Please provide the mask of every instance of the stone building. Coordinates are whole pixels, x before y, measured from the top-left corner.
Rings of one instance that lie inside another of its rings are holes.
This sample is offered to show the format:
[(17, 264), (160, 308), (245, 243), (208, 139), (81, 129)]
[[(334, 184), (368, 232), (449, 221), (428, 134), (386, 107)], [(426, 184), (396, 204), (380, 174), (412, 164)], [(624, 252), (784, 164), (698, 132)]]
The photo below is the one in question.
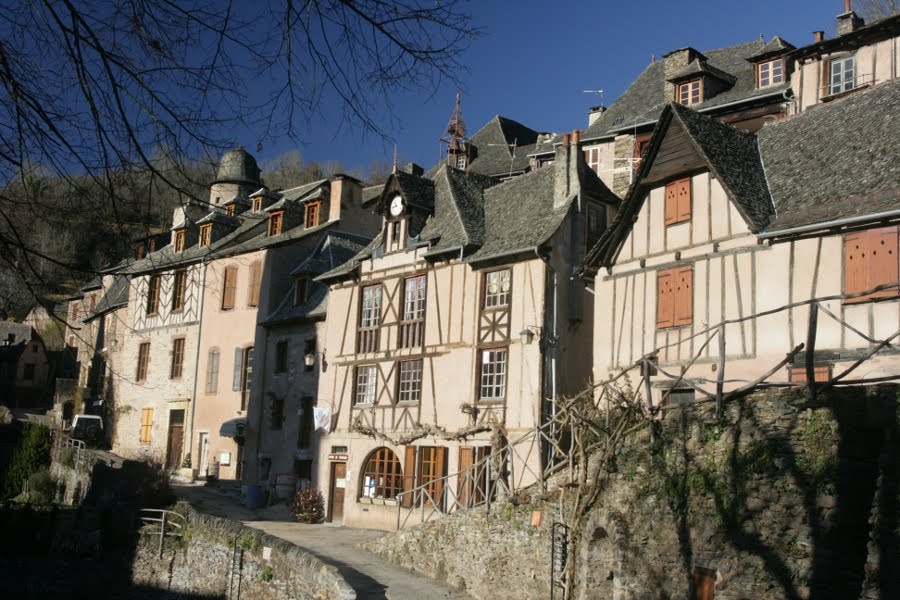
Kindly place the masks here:
[[(617, 199), (587, 167), (576, 143), (567, 139), (556, 153), (554, 165), (497, 184), (495, 179), (443, 165), (429, 178), (414, 169), (394, 172), (373, 204), (383, 220), (380, 235), (348, 263), (317, 278), (330, 287), (323, 351), (329, 370), (320, 377), (318, 407), (329, 414), (328, 434), (321, 437), (317, 479), (326, 491), (329, 518), (357, 526), (393, 529), (400, 509), (406, 523), (417, 522), (423, 511), (446, 510), (484, 493), (484, 463), (504, 436), (512, 438), (534, 430), (554, 409), (557, 396), (583, 390), (590, 377), (592, 307), (586, 290), (570, 273), (614, 214)], [(541, 471), (541, 448), (536, 448), (523, 459), (500, 469), (512, 490), (532, 483)]]

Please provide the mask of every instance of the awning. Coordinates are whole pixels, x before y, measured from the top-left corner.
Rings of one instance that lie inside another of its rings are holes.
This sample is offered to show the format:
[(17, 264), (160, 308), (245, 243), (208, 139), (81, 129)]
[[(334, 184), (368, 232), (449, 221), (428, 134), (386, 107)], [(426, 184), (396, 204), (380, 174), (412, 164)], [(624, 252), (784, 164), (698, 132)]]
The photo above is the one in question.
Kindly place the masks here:
[(235, 418), (224, 422), (220, 427), (219, 435), (223, 437), (236, 438), (244, 438), (247, 424), (246, 418)]

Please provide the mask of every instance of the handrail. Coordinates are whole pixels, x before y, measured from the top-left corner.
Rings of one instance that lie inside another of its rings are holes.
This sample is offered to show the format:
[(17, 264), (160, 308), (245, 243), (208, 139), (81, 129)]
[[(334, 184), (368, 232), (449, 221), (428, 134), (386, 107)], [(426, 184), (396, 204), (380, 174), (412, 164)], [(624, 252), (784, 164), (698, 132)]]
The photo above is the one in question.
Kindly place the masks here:
[[(177, 512), (161, 509), (144, 508), (139, 510), (139, 515), (141, 523), (141, 533), (146, 534), (159, 535), (159, 557), (163, 557), (164, 543), (165, 537), (169, 537), (182, 538), (187, 527), (187, 522), (184, 516)], [(155, 524), (159, 524), (159, 530), (155, 529)]]

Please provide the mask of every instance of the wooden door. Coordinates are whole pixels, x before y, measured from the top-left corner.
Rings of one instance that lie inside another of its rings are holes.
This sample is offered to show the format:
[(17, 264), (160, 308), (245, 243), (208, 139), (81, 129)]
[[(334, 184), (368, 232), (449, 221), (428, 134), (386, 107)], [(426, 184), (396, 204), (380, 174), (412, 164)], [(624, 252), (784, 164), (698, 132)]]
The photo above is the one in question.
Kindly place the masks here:
[(329, 502), (328, 521), (338, 520), (342, 520), (346, 485), (346, 462), (336, 462), (331, 464), (331, 472)]
[(185, 410), (171, 410), (169, 422), (166, 465), (170, 469), (176, 469), (180, 467), (180, 463), (183, 444), (184, 416)]
[(695, 567), (693, 574), (692, 583), (693, 593), (691, 597), (694, 600), (714, 600), (714, 592), (716, 577), (716, 572), (710, 569), (699, 567)]

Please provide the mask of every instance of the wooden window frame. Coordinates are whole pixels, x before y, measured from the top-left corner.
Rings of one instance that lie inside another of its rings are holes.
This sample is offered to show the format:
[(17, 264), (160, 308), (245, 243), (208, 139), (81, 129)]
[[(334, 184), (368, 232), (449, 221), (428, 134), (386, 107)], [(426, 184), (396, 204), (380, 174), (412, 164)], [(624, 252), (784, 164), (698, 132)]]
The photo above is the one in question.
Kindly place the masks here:
[(374, 450), (366, 457), (361, 470), (359, 485), (359, 498), (395, 499), (404, 489), (405, 478), (400, 462), (396, 454), (389, 448), (382, 446)]
[[(843, 236), (843, 293), (847, 295), (865, 292), (881, 285), (897, 282), (900, 277), (900, 267), (898, 267), (898, 255), (900, 251), (897, 226), (889, 226), (848, 233)], [(853, 304), (900, 296), (900, 286), (842, 299), (844, 304)]]
[(179, 269), (174, 272), (173, 279), (173, 290), (171, 310), (174, 313), (178, 313), (183, 312), (185, 306), (187, 275), (187, 269)]
[(304, 207), (304, 225), (307, 229), (315, 227), (319, 225), (321, 221), (321, 215), (322, 201), (320, 200), (307, 202)]
[[(815, 383), (826, 383), (831, 380), (833, 372), (833, 365), (817, 365), (813, 366), (814, 378)], [(789, 368), (788, 379), (789, 383), (808, 383), (806, 368), (802, 367), (793, 366)]]
[(144, 444), (150, 444), (152, 438), (153, 408), (142, 408), (141, 422), (139, 436), (139, 443)]
[(185, 245), (185, 228), (180, 228), (175, 231), (174, 238), (174, 252), (183, 252)]
[(198, 243), (199, 247), (205, 247), (209, 246), (211, 241), (212, 227), (212, 223), (208, 223), (200, 225), (199, 230), (199, 238)]
[(250, 307), (258, 307), (259, 305), (261, 292), (262, 270), (262, 263), (259, 261), (255, 261), (249, 265), (249, 281), (247, 305)]
[(657, 315), (656, 326), (658, 330), (688, 326), (693, 323), (693, 264), (664, 270), (657, 271), (657, 292), (656, 296), (657, 306)]
[(270, 237), (279, 235), (282, 233), (283, 227), (284, 211), (274, 211), (269, 214), (268, 223), (268, 231), (267, 235)]
[[(482, 306), (484, 310), (490, 310), (507, 308), (510, 303), (510, 299), (512, 284), (512, 272), (511, 268), (504, 268), (491, 271), (485, 273), (483, 281), (484, 282), (483, 291)], [(491, 287), (495, 278), (497, 279), (497, 292), (492, 292)], [(504, 281), (506, 286), (505, 290), (503, 289)]]
[(675, 101), (685, 106), (693, 106), (703, 102), (703, 77), (694, 79), (677, 84), (676, 89), (676, 96)]
[(252, 211), (257, 212), (261, 211), (262, 207), (262, 197), (254, 197), (252, 200)]
[[(381, 284), (363, 287), (361, 291), (361, 297), (360, 328), (365, 329), (379, 328), (381, 324), (381, 304), (383, 294)], [(366, 298), (370, 292), (372, 296)]]
[(596, 145), (584, 148), (583, 152), (586, 165), (599, 176), (601, 168), (601, 145)]
[(241, 395), (240, 410), (245, 411), (249, 403), (249, 397), (252, 384), (253, 360), (253, 356), (254, 346), (248, 346), (242, 350), (241, 373)]
[(162, 278), (160, 274), (151, 274), (148, 279), (148, 287), (146, 313), (147, 316), (154, 316), (159, 314), (159, 310), (161, 287), (161, 280)]
[(786, 80), (785, 75), (785, 63), (784, 58), (781, 57), (763, 61), (756, 64), (756, 78), (757, 88), (761, 89), (783, 84)]
[(225, 207), (225, 212), (227, 216), (233, 216), (235, 215), (235, 211), (236, 209), (234, 204), (230, 204)]
[(285, 339), (276, 341), (275, 349), (274, 374), (282, 374), (288, 371), (288, 340)]
[(229, 265), (224, 268), (223, 275), (223, 288), (221, 306), (221, 310), (231, 310), (235, 308), (235, 303), (237, 284), (237, 277), (238, 271), (237, 267), (233, 265)]
[(418, 404), (421, 400), (423, 377), (423, 361), (419, 359), (398, 362), (397, 393), (396, 397), (398, 403), (407, 404)]
[(172, 345), (170, 369), (170, 379), (181, 379), (183, 372), (183, 365), (185, 349), (185, 337), (174, 338)]
[(374, 406), (377, 400), (377, 365), (360, 365), (355, 368), (353, 392), (353, 406), (368, 407)]
[(509, 368), (509, 352), (507, 346), (487, 348), (479, 350), (479, 380), (478, 397), (480, 401), (501, 401), (505, 398), (507, 389)]
[(217, 390), (220, 361), (220, 353), (218, 348), (213, 348), (208, 352), (207, 361), (206, 384), (206, 394), (215, 394)]
[(141, 382), (146, 381), (148, 372), (150, 353), (150, 341), (146, 342), (140, 342), (138, 349), (138, 355), (135, 378), (136, 382)]
[[(831, 58), (824, 62), (824, 67), (826, 82), (824, 96), (828, 97), (842, 94), (854, 90), (856, 87), (857, 74), (856, 55), (844, 55)], [(835, 83), (835, 65), (841, 65), (839, 81)], [(846, 66), (849, 62), (851, 66), (850, 75), (848, 78)]]
[(666, 226), (668, 226), (690, 221), (692, 213), (692, 177), (687, 177), (670, 182), (665, 185), (664, 196), (665, 200), (664, 213), (664, 218)]

